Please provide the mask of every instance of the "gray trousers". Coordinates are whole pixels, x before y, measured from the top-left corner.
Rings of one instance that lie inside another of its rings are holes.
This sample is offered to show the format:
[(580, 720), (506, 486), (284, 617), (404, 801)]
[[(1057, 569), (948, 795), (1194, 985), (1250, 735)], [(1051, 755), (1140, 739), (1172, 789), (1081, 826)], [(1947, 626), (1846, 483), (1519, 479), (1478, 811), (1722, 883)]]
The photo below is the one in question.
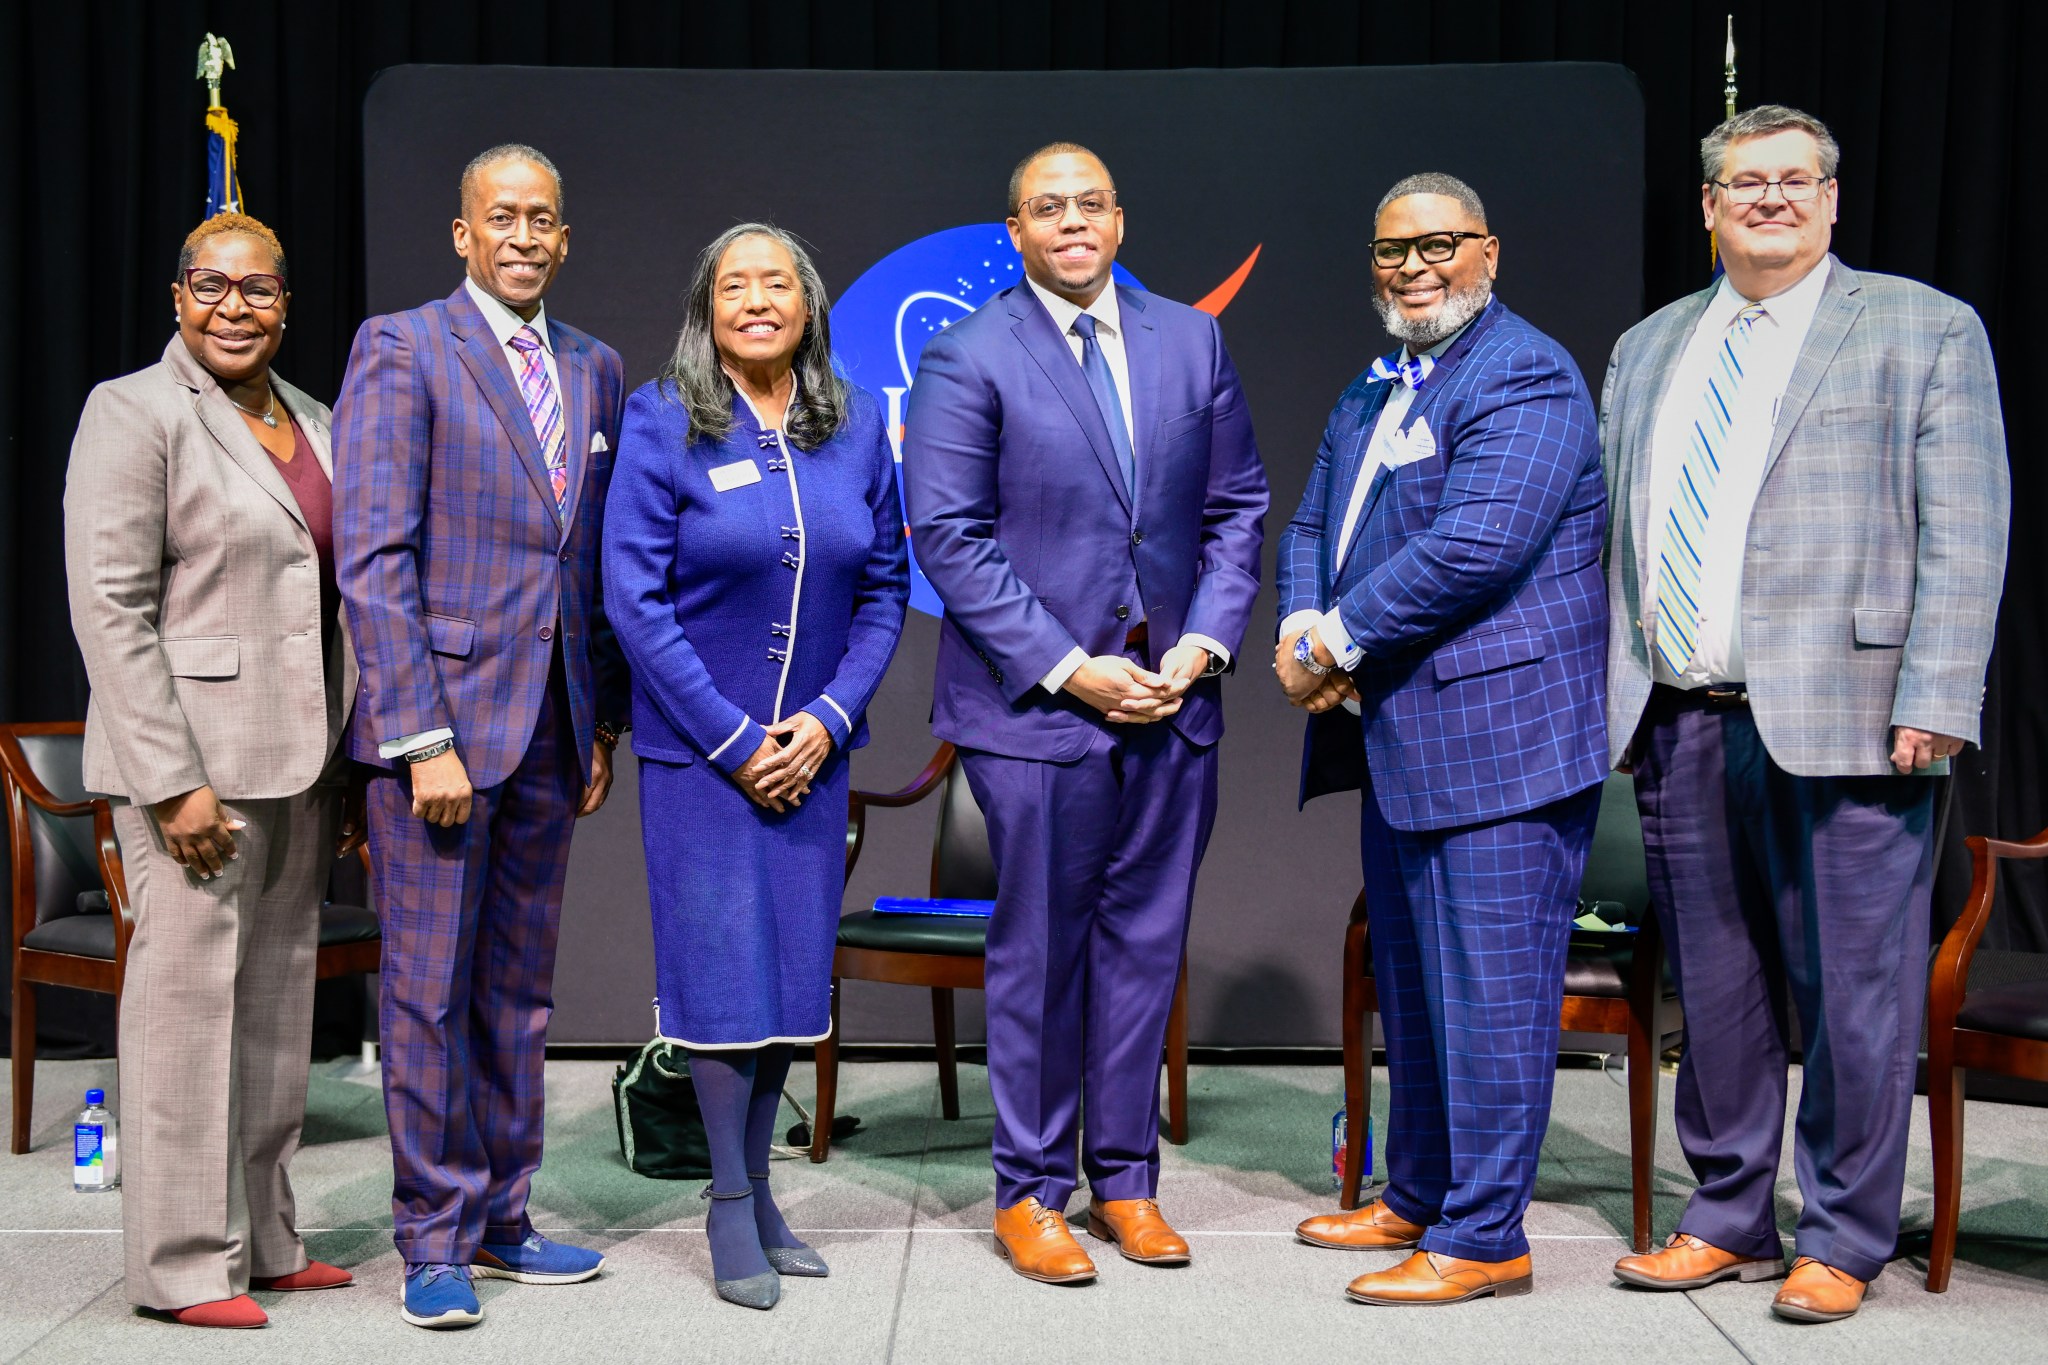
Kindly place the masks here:
[(170, 859), (150, 812), (117, 800), (113, 812), (135, 919), (126, 965), (119, 1034), (126, 1285), (132, 1303), (166, 1311), (246, 1293), (251, 1276), (284, 1276), (307, 1266), (286, 1168), (299, 1143), (307, 1092), (318, 917), (340, 818), (341, 790), (319, 786), (292, 798), (222, 804), (247, 826), (236, 833), (239, 856), (220, 877), (203, 882)]

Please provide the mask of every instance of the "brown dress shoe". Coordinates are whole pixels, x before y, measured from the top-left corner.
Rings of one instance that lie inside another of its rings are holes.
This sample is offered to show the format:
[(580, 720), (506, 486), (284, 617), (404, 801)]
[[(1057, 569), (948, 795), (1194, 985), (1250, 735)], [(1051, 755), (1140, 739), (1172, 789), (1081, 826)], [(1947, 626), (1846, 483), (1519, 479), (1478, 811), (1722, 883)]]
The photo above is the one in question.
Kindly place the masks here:
[(1362, 1209), (1314, 1216), (1297, 1224), (1296, 1235), (1302, 1241), (1327, 1248), (1391, 1250), (1416, 1248), (1425, 1229), (1400, 1217), (1381, 1200), (1375, 1200)]
[(1006, 1209), (998, 1209), (993, 1220), (997, 1252), (1009, 1260), (1017, 1273), (1029, 1279), (1055, 1284), (1078, 1283), (1092, 1280), (1097, 1272), (1090, 1257), (1074, 1238), (1063, 1215), (1042, 1205), (1036, 1198), (1028, 1198)]
[(1810, 1257), (1800, 1256), (1773, 1301), (1772, 1309), (1778, 1316), (1794, 1321), (1815, 1323), (1837, 1321), (1854, 1315), (1859, 1309), (1867, 1287), (1866, 1283)]
[(1148, 1198), (1131, 1200), (1091, 1200), (1087, 1218), (1088, 1231), (1094, 1238), (1114, 1243), (1126, 1259), (1150, 1265), (1185, 1265), (1191, 1260), (1187, 1242), (1164, 1220), (1155, 1201)]
[(1786, 1273), (1783, 1257), (1749, 1258), (1720, 1249), (1690, 1234), (1673, 1233), (1664, 1248), (1651, 1253), (1622, 1258), (1614, 1267), (1614, 1277), (1628, 1284), (1653, 1290), (1692, 1290), (1732, 1278), (1744, 1283), (1776, 1278)]
[(1456, 1303), (1483, 1296), (1509, 1297), (1532, 1293), (1533, 1281), (1530, 1256), (1524, 1255), (1505, 1262), (1483, 1262), (1418, 1251), (1396, 1267), (1358, 1277), (1347, 1287), (1346, 1296), (1358, 1302), (1377, 1305), (1439, 1305)]

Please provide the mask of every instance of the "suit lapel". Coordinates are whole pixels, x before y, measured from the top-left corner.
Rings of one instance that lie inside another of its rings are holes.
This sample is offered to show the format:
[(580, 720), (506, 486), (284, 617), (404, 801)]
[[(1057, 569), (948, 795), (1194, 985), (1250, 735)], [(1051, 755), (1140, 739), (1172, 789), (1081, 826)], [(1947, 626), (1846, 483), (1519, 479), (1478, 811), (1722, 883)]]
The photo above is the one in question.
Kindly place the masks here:
[(303, 529), (306, 525), (303, 514), (289, 488), (264, 449), (250, 432), (223, 391), (216, 386), (203, 387), (195, 396), (195, 409), (201, 421), (231, 459), (267, 493), (277, 501)]
[(280, 400), (297, 421), (324, 472), (332, 483), (333, 475), (330, 435), (312, 400), (294, 387), (277, 379), (273, 373), (272, 381)]
[(1761, 479), (1767, 480), (1791, 433), (1861, 311), (1860, 280), (1857, 274), (1831, 256), (1829, 277), (1780, 405)]
[(591, 462), (589, 451), (594, 407), (591, 376), (584, 347), (576, 340), (565, 334), (550, 319), (550, 330), (554, 345), (563, 406), (564, 449), (567, 483), (560, 518), (565, 541), (574, 523), (587, 472)]
[(1160, 409), (1159, 393), (1161, 361), (1160, 346), (1155, 324), (1146, 314), (1142, 300), (1135, 292), (1118, 287), (1119, 310), (1123, 328), (1122, 340), (1131, 389), (1133, 451), (1138, 497), (1133, 519), (1144, 503), (1143, 493), (1147, 480), (1172, 477), (1170, 471), (1152, 472), (1163, 447), (1157, 438)]
[(449, 301), (451, 331), (460, 339), (459, 355), (503, 427), (507, 431), (533, 485), (551, 515), (558, 515), (555, 498), (526, 405), (501, 344), (463, 287), (459, 287)]
[[(1380, 417), (1392, 395), (1392, 386), (1390, 381), (1370, 385), (1368, 402), (1360, 414), (1358, 429), (1340, 454), (1340, 461), (1333, 475), (1333, 493), (1338, 495), (1325, 500), (1325, 544), (1330, 547), (1333, 557), (1326, 579), (1333, 587), (1362, 534), (1358, 534), (1338, 552), (1338, 546), (1357, 478), (1370, 451)], [(1384, 483), (1384, 470), (1378, 470), (1367, 492), (1358, 523), (1361, 532)]]
[(1659, 413), (1688, 342), (1719, 287), (1718, 282), (1688, 299), (1683, 307), (1671, 315), (1661, 333), (1649, 339), (1650, 352), (1640, 373), (1645, 377), (1623, 414), (1625, 429), (1617, 434), (1620, 450), (1643, 453), (1628, 465), (1628, 496), (1632, 533), (1630, 541), (1637, 555), (1638, 570), (1633, 580), (1641, 584), (1645, 579), (1639, 568), (1658, 552), (1650, 537), (1653, 444)]
[(1026, 284), (1011, 289), (1008, 304), (1017, 320), (1012, 329), (1021, 344), (1052, 383), (1075, 418), (1127, 515), (1134, 509), (1100, 409), (1069, 347)]

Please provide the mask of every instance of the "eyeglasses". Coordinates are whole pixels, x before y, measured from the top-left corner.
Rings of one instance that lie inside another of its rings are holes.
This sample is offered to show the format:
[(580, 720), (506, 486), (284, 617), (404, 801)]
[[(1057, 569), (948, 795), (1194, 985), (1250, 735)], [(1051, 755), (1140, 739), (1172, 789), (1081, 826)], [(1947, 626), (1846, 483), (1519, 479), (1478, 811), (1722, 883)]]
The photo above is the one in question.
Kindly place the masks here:
[(1773, 180), (1743, 177), (1730, 182), (1712, 180), (1708, 182), (1722, 188), (1732, 203), (1748, 205), (1761, 202), (1773, 186), (1777, 187), (1783, 200), (1788, 203), (1812, 201), (1831, 177), (1815, 177), (1802, 175)]
[(1025, 199), (1018, 208), (1018, 217), (1027, 217), (1036, 222), (1048, 224), (1056, 222), (1065, 216), (1067, 203), (1073, 203), (1085, 218), (1100, 219), (1110, 214), (1116, 206), (1115, 191), (1097, 188), (1070, 195), (1044, 194)]
[(1451, 259), (1465, 239), (1484, 239), (1491, 234), (1476, 232), (1452, 231), (1431, 233), (1405, 238), (1379, 238), (1371, 241), (1371, 254), (1375, 265), (1384, 269), (1398, 269), (1406, 263), (1411, 250), (1426, 264), (1440, 264)]
[(182, 273), (186, 287), (196, 301), (209, 306), (217, 305), (225, 300), (231, 290), (239, 290), (245, 304), (252, 309), (265, 310), (277, 305), (285, 292), (284, 281), (277, 275), (256, 272), (234, 279), (219, 271), (202, 268), (188, 268)]

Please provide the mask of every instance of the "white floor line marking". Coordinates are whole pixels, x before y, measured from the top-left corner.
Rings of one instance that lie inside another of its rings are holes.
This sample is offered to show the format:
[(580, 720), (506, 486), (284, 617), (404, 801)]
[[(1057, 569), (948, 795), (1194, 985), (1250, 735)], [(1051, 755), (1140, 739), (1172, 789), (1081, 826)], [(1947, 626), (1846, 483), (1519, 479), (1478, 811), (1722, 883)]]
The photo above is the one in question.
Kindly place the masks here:
[[(908, 1228), (898, 1227), (820, 1227), (791, 1229), (799, 1235), (878, 1235), (908, 1232), (914, 1234), (991, 1235), (991, 1228), (927, 1226)], [(600, 1234), (643, 1234), (666, 1233), (697, 1236), (705, 1234), (702, 1227), (650, 1226), (642, 1227), (562, 1227), (538, 1229), (552, 1237)], [(0, 1236), (50, 1236), (77, 1235), (120, 1236), (122, 1229), (86, 1228), (0, 1228)], [(1182, 1235), (1210, 1238), (1294, 1238), (1292, 1230), (1205, 1230), (1181, 1228)], [(1625, 1240), (1620, 1234), (1527, 1234), (1530, 1242), (1565, 1241), (1619, 1242)], [(387, 1233), (388, 1227), (301, 1227), (300, 1234)]]

